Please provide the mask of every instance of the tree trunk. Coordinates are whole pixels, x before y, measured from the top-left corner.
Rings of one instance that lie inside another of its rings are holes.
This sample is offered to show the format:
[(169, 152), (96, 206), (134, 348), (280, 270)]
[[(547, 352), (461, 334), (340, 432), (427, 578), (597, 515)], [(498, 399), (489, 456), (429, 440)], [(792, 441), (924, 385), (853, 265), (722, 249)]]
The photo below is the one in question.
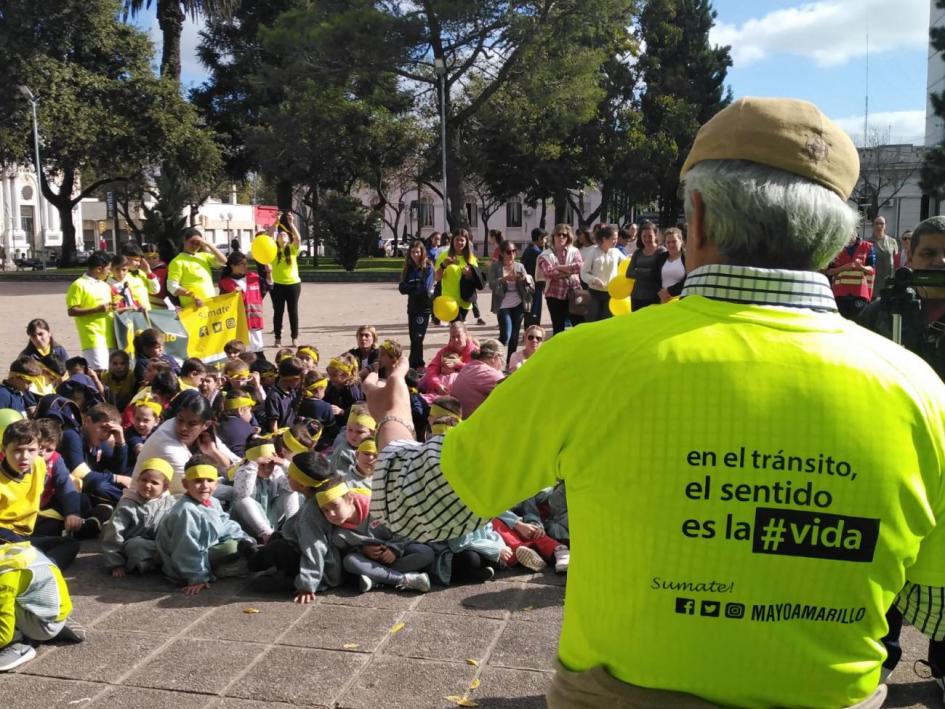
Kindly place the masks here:
[(181, 36), (185, 17), (180, 0), (158, 0), (157, 11), (157, 16), (159, 27), (162, 33), (162, 54), (160, 72), (162, 77), (170, 78), (179, 86), (181, 75)]
[[(463, 188), (464, 171), (460, 162), (459, 131), (447, 121), (447, 196), (449, 205), (448, 216), (449, 225), (451, 230), (468, 226)], [(447, 111), (449, 111), (449, 99), (447, 95)]]
[(547, 209), (547, 204), (545, 199), (541, 199), (541, 208), (540, 213), (539, 226), (542, 230), (546, 229)]
[(553, 204), (555, 216), (555, 223), (558, 224), (566, 223), (567, 205), (567, 189), (562, 187), (555, 187), (553, 195)]
[(75, 182), (75, 170), (65, 166), (62, 173), (63, 177), (58, 194), (53, 192), (44, 174), (40, 176), (40, 185), (44, 196), (56, 208), (60, 218), (60, 226), (63, 237), (63, 243), (59, 263), (59, 267), (66, 267), (75, 262), (76, 246), (75, 240), (76, 232), (73, 220), (72, 210), (75, 204), (72, 199), (72, 194)]

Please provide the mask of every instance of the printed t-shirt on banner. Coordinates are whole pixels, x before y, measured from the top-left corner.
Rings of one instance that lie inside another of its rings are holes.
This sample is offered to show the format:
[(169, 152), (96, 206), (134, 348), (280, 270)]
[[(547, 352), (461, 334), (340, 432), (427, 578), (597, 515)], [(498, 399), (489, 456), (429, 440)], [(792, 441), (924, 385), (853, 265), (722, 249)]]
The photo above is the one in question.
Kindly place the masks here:
[(298, 266), (298, 257), (299, 249), (298, 245), (291, 244), (289, 248), (291, 255), (291, 259), (286, 259), (283, 248), (281, 255), (281, 259), (278, 255), (271, 263), (273, 283), (284, 285), (292, 285), (300, 282)]
[[(849, 706), (867, 697), (879, 684), (886, 611), (905, 581), (945, 586), (945, 528), (927, 536), (937, 519), (945, 519), (943, 431), (945, 387), (931, 369), (903, 349), (837, 316), (691, 298), (559, 334), (532, 356), (535, 361), (495, 390), (475, 415), (450, 432), (443, 442), (441, 465), (446, 479), (477, 515), (490, 518), (560, 478), (566, 482), (572, 547), (559, 656), (565, 667), (578, 672), (602, 665), (615, 677), (631, 684), (690, 692), (721, 705), (758, 706), (758, 697), (775, 697), (784, 706)], [(854, 424), (857, 412), (868, 412), (878, 436), (865, 434)], [(574, 362), (608, 362), (591, 376)], [(569, 392), (567, 397), (534, 397), (534, 391)], [(495, 426), (512, 412), (517, 426)], [(627, 427), (628, 417), (641, 417), (642, 425)], [(620, 373), (637, 371), (630, 381)]]
[[(66, 295), (66, 302), (67, 308), (77, 307), (82, 309), (97, 307), (111, 302), (112, 292), (110, 286), (105, 282), (85, 274), (71, 283)], [(74, 317), (81, 349), (87, 350), (102, 346), (110, 346), (115, 342), (111, 324), (112, 315), (108, 312), (100, 312)]]

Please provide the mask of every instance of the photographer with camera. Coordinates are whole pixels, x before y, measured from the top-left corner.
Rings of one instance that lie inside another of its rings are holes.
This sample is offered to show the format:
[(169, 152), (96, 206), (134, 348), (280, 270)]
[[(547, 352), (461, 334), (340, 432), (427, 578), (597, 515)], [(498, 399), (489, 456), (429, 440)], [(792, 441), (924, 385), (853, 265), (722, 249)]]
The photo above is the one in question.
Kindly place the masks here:
[[(913, 270), (910, 283), (902, 281), (900, 276), (885, 289), (880, 297), (865, 308), (856, 320), (860, 325), (893, 340), (893, 314), (898, 308), (902, 310), (901, 345), (921, 357), (945, 380), (945, 216), (935, 216), (922, 222), (912, 231), (910, 265)], [(936, 284), (938, 274), (923, 273), (927, 271), (944, 271), (940, 276), (941, 284)]]

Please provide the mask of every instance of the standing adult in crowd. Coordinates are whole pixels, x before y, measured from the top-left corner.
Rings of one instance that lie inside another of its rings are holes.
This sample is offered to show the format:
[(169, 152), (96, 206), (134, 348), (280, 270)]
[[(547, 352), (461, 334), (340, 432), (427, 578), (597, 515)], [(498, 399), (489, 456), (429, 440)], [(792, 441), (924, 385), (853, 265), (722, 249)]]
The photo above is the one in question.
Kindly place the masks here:
[[(583, 264), (586, 264), (591, 253), (597, 246), (590, 230), (584, 227), (580, 227), (576, 232), (576, 238), (575, 245), (581, 255)], [(578, 275), (585, 288), (589, 285), (585, 279), (583, 272)]]
[(635, 279), (634, 287), (631, 293), (631, 306), (633, 311), (639, 310), (648, 306), (660, 303), (659, 292), (659, 277), (658, 270), (662, 252), (658, 242), (658, 236), (655, 224), (646, 220), (641, 226), (638, 238), (638, 247), (631, 257), (631, 261), (626, 273), (627, 277)]
[(859, 237), (856, 232), (852, 232), (852, 237), (829, 264), (825, 272), (832, 282), (832, 288), (839, 311), (845, 318), (856, 319), (872, 298), (876, 258), (875, 249), (870, 242)]
[(567, 224), (559, 224), (554, 227), (551, 246), (542, 253), (538, 260), (538, 267), (546, 279), (545, 296), (552, 322), (553, 335), (563, 331), (568, 324), (577, 324), (578, 317), (569, 315), (569, 291), (580, 287), (579, 274), (583, 263), (579, 250), (572, 245), (573, 235), (571, 226)]
[(871, 240), (876, 258), (873, 297), (877, 297), (886, 283), (886, 279), (894, 273), (899, 250), (899, 245), (895, 238), (886, 234), (886, 221), (884, 217), (878, 215), (873, 222)]
[(434, 284), (433, 266), (422, 241), (416, 240), (411, 243), (402, 269), (399, 287), (400, 293), (407, 296), (407, 311), (410, 346), (409, 363), (412, 368), (419, 369), (424, 366), (423, 345), (432, 310), (432, 295)]
[(272, 280), (271, 297), (273, 306), (275, 347), (281, 347), (281, 340), (284, 313), (287, 309), (293, 348), (298, 346), (299, 327), (298, 306), (301, 290), (301, 281), (298, 268), (298, 255), (300, 250), (301, 238), (294, 224), (294, 219), (291, 213), (285, 212), (276, 227), (277, 256), (271, 265), (272, 271)]
[[(843, 246), (855, 226), (856, 214), (846, 203), (859, 176), (858, 152), (844, 130), (804, 100), (748, 98), (727, 106), (700, 129), (683, 169), (689, 275), (680, 301), (670, 307), (645, 309), (548, 342), (533, 362), (497, 387), (474, 415), (444, 436), (419, 444), (413, 439), (405, 361), (380, 385), (374, 376), (364, 383), (381, 451), (373, 476), (372, 515), (393, 531), (421, 541), (456, 538), (559, 479), (567, 484), (572, 554), (557, 670), (548, 698), (551, 708), (619, 706), (780, 706), (881, 707), (887, 690), (880, 684), (886, 608), (907, 580), (916, 589), (917, 614), (941, 629), (943, 605), (922, 591), (945, 581), (945, 386), (922, 360), (839, 316), (828, 282), (818, 271)], [(849, 434), (850, 411), (870, 412), (871, 429), (884, 432), (876, 442)], [(627, 416), (646, 411), (647, 426), (626, 427)], [(671, 430), (667, 445), (653, 445), (652, 430)], [(704, 583), (704, 590), (681, 593), (680, 581)], [(834, 474), (805, 472), (829, 462)], [(728, 487), (751, 490), (746, 496), (725, 494)], [(606, 361), (606, 369), (574, 365)], [(622, 436), (600, 436), (620, 427)]]
[(205, 241), (197, 228), (191, 227), (184, 230), (182, 236), (183, 242), (182, 251), (170, 261), (167, 273), (167, 291), (178, 298), (182, 307), (202, 307), (204, 301), (217, 295), (212, 272), (213, 267), (222, 267), (226, 262), (226, 258), (216, 246)]
[(531, 231), (531, 240), (521, 257), (521, 262), (529, 276), (533, 278), (535, 285), (535, 289), (530, 310), (526, 315), (526, 324), (539, 324), (541, 320), (543, 295), (545, 283), (544, 275), (537, 266), (537, 261), (544, 249), (548, 234), (542, 229), (536, 228)]
[(661, 253), (657, 263), (656, 273), (658, 280), (658, 296), (661, 303), (666, 303), (671, 299), (680, 295), (684, 286), (686, 274), (686, 263), (683, 245), (683, 235), (680, 229), (673, 227), (664, 231), (664, 249)]
[(910, 258), (910, 249), (912, 237), (912, 230), (905, 230), (900, 238), (901, 242), (898, 254), (895, 261), (895, 265), (896, 269), (908, 266)]
[(491, 311), (497, 315), (499, 326), (499, 341), (507, 350), (509, 357), (517, 349), (520, 330), (526, 308), (530, 307), (533, 294), (533, 284), (523, 265), (515, 260), (517, 248), (513, 242), (507, 240), (502, 244), (500, 259), (493, 261), (490, 266), (488, 279), (492, 295)]
[(471, 300), (464, 299), (461, 295), (461, 280), (473, 278), (472, 268), (478, 268), (478, 260), (471, 250), (468, 230), (458, 229), (453, 235), (448, 249), (441, 250), (435, 261), (435, 280), (441, 284), (442, 295), (454, 299), (460, 308), (456, 319), (465, 321), (472, 304)]
[(618, 235), (617, 227), (613, 225), (604, 225), (597, 231), (598, 244), (590, 249), (582, 265), (582, 280), (588, 285), (590, 296), (587, 317), (587, 322), (592, 322), (610, 317), (608, 285), (617, 274), (619, 265), (626, 257), (616, 246)]

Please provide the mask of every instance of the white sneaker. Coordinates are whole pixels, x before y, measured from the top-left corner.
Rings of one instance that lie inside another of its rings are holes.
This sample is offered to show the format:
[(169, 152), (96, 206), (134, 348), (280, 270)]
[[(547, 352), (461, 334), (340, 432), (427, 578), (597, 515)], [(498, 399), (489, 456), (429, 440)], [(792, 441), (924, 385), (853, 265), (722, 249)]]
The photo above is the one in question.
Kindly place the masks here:
[(554, 549), (555, 567), (555, 572), (559, 574), (564, 574), (568, 571), (570, 559), (570, 553), (569, 548), (564, 545), (560, 545)]
[(547, 568), (547, 564), (535, 550), (525, 546), (521, 546), (516, 549), (515, 554), (517, 560), (525, 567), (533, 571), (538, 572)]
[(30, 645), (23, 643), (13, 642), (0, 650), (0, 672), (8, 671), (28, 662), (36, 657), (36, 650)]
[(428, 574), (424, 573), (405, 573), (403, 581), (396, 587), (401, 590), (414, 590), (423, 593), (431, 591), (431, 583)]
[(367, 576), (362, 574), (357, 577), (359, 591), (362, 593), (366, 593), (372, 589), (374, 584), (371, 578)]

